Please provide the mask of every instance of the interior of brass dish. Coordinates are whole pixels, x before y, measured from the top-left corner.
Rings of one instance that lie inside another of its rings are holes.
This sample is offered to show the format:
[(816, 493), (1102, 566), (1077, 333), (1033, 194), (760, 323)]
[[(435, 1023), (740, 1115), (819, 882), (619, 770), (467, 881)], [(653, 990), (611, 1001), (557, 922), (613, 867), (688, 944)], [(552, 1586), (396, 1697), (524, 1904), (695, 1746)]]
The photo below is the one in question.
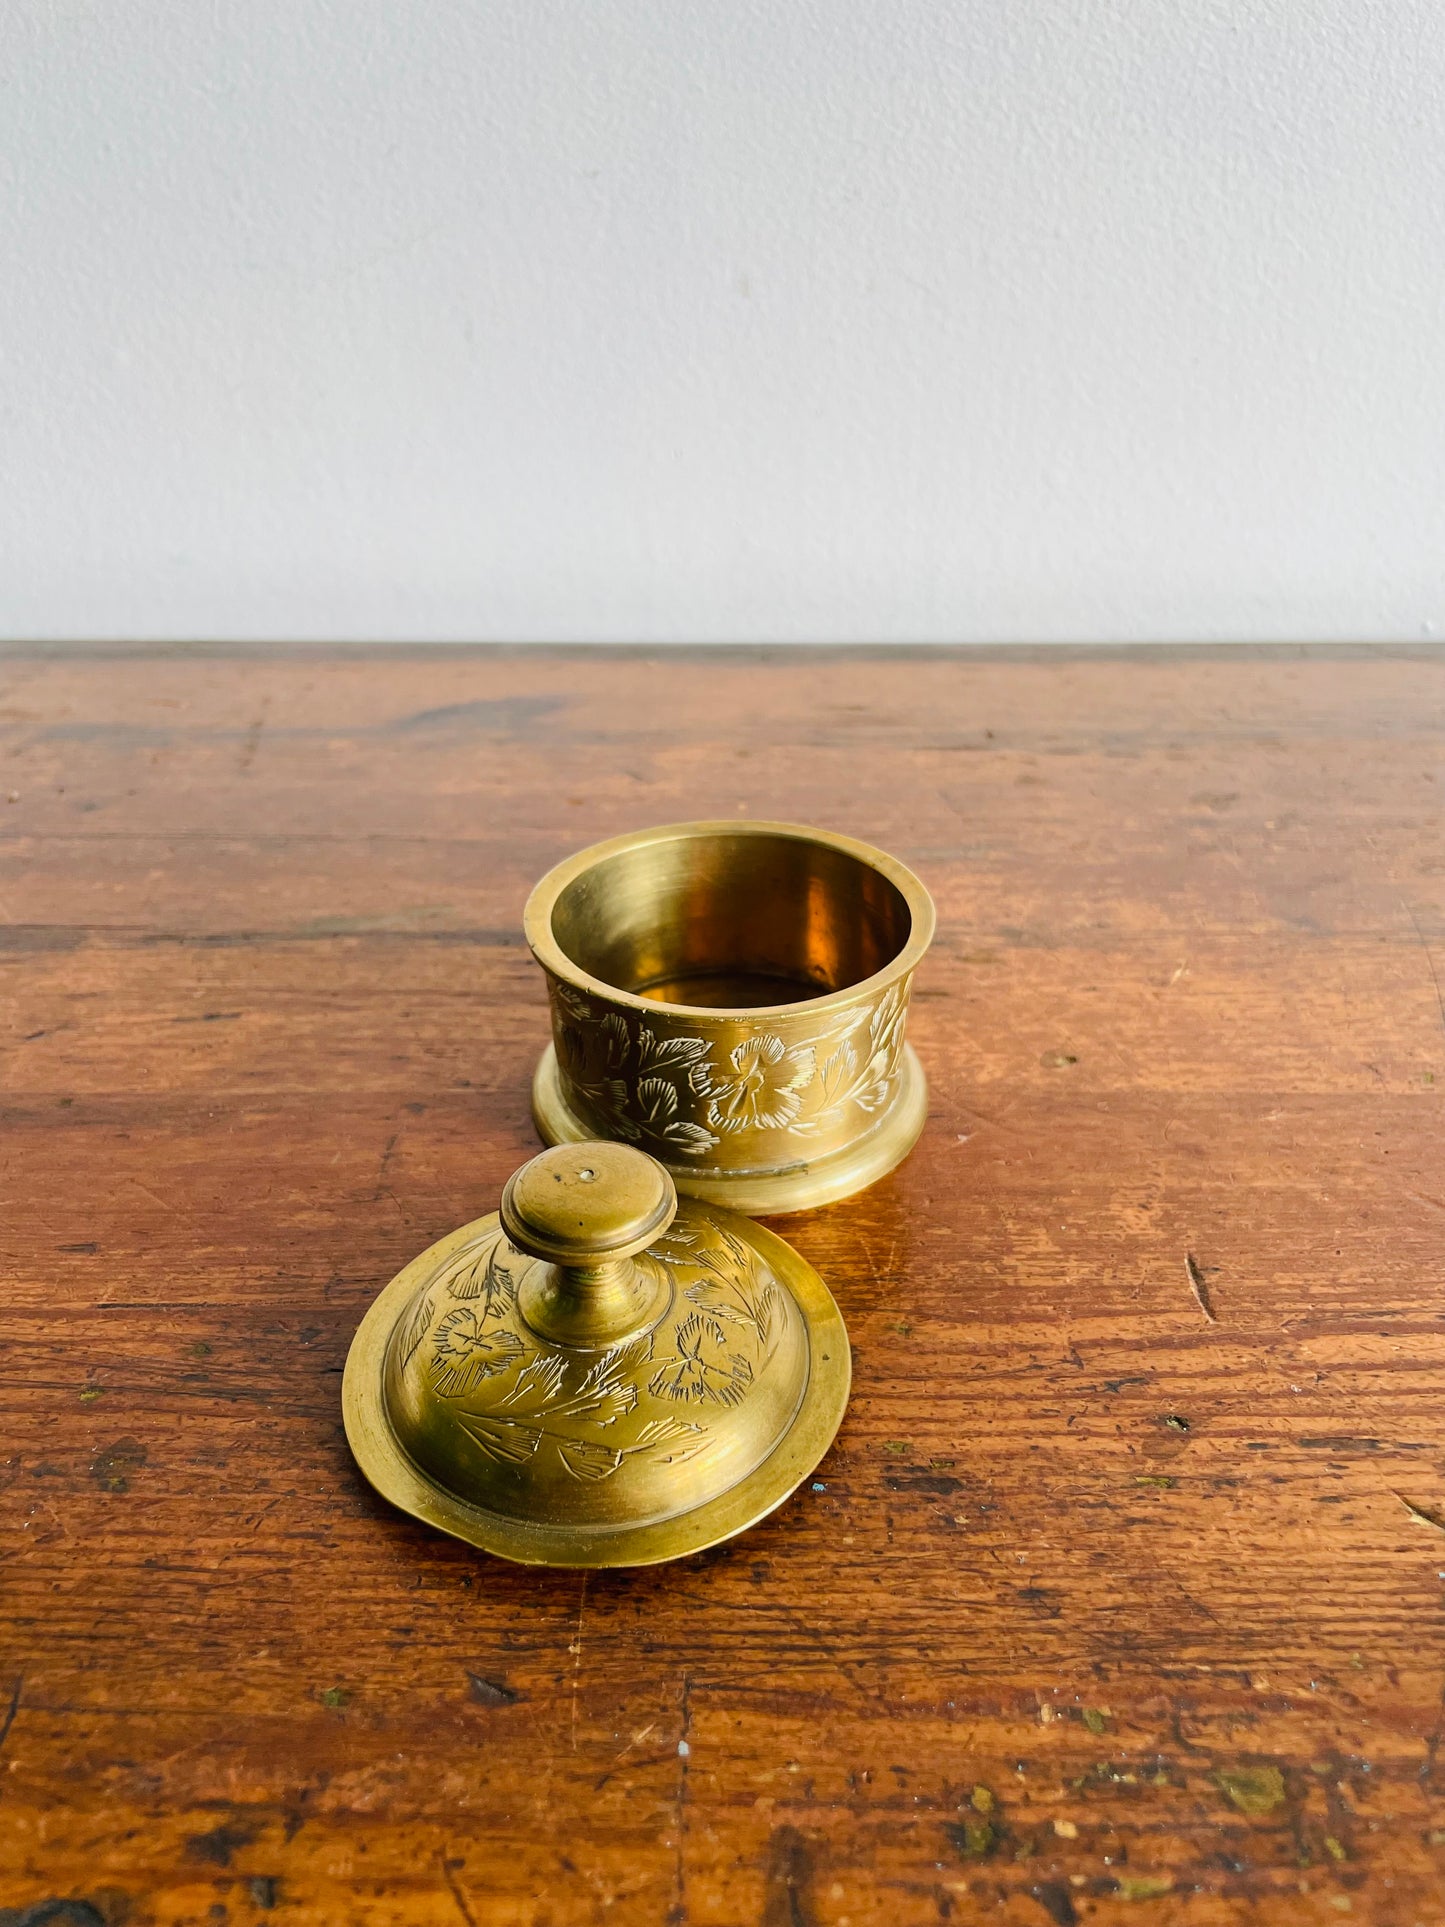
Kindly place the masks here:
[(634, 844), (600, 860), (563, 888), (551, 912), (551, 932), (561, 951), (586, 973), (617, 989), (658, 1002), (709, 1008), (749, 1009), (804, 1001), (857, 984), (881, 971), (901, 953), (912, 934), (913, 918), (903, 891), (874, 865), (836, 844), (755, 830), (714, 829)]
[(663, 1167), (633, 1147), (603, 1142), (555, 1147), (529, 1162), (506, 1185), (500, 1211), (463, 1228), (415, 1259), (379, 1296), (356, 1335), (347, 1363), (342, 1400), (348, 1439), (366, 1477), (392, 1503), (451, 1534), (516, 1561), (588, 1567), (653, 1563), (700, 1550), (747, 1527), (783, 1501), (817, 1464), (840, 1424), (849, 1387), (849, 1347), (840, 1315), (818, 1274), (783, 1241), (734, 1214), (679, 1200)]

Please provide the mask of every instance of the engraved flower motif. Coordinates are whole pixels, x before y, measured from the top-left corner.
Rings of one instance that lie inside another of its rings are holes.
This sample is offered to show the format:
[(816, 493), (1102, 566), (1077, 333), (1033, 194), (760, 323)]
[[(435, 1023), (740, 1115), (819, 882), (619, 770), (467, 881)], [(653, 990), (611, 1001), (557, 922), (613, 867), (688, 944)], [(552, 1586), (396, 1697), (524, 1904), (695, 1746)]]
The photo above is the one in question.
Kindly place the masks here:
[(575, 994), (558, 985), (557, 1004), (562, 1017), (554, 1031), (558, 1060), (570, 1085), (573, 1102), (598, 1134), (641, 1143), (659, 1155), (679, 1154), (696, 1159), (718, 1144), (717, 1135), (684, 1114), (680, 1096), (690, 1082), (694, 1091), (705, 1088), (695, 1080), (705, 1073), (709, 1044), (691, 1035), (661, 1037), (641, 1022), (633, 1030), (621, 1012), (612, 1011), (597, 1021)]
[(484, 1323), (471, 1308), (463, 1306), (449, 1313), (436, 1329), (432, 1369), (434, 1387), (439, 1396), (447, 1398), (465, 1396), (486, 1378), (505, 1372), (526, 1352), (522, 1341), (506, 1326)]
[(714, 1328), (692, 1313), (677, 1325), (674, 1337), (675, 1354), (660, 1361), (658, 1368), (649, 1381), (648, 1388), (652, 1395), (673, 1400), (734, 1405), (742, 1398), (754, 1375), (750, 1361), (740, 1354), (726, 1351)]
[(801, 1109), (801, 1094), (815, 1074), (815, 1054), (811, 1045), (787, 1049), (780, 1038), (764, 1033), (741, 1041), (731, 1052), (722, 1071), (701, 1065), (694, 1073), (694, 1089), (710, 1098), (706, 1120), (712, 1128), (731, 1133), (752, 1129), (779, 1129), (788, 1126)]

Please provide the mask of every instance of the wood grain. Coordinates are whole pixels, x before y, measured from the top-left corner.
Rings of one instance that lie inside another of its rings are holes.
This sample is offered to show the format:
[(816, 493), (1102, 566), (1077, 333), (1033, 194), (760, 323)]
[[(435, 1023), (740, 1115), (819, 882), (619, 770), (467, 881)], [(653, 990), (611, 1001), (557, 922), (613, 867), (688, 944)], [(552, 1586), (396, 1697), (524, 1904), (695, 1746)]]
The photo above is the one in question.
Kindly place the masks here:
[[(0, 963), (4, 1138), (0, 1627), (0, 1922), (518, 1927), (921, 1927), (922, 1922), (1421, 1925), (1445, 1920), (1445, 1530), (1445, 1134), (1445, 856), (1440, 793), (1445, 657), (1421, 652), (157, 651), (14, 651), (0, 666)], [(526, 1092), (547, 1019), (519, 922), (529, 883), (568, 850), (632, 826), (734, 812), (810, 820), (881, 843), (918, 869), (939, 899), (940, 937), (920, 976), (911, 1032), (934, 1084), (929, 1131), (903, 1170), (858, 1200), (778, 1225), (833, 1284), (856, 1343), (856, 1395), (838, 1443), (808, 1490), (733, 1546), (665, 1569), (588, 1577), (514, 1569), (425, 1532), (371, 1498), (346, 1455), (337, 1395), (348, 1340), (372, 1294), (424, 1244), (485, 1209), (533, 1144)]]

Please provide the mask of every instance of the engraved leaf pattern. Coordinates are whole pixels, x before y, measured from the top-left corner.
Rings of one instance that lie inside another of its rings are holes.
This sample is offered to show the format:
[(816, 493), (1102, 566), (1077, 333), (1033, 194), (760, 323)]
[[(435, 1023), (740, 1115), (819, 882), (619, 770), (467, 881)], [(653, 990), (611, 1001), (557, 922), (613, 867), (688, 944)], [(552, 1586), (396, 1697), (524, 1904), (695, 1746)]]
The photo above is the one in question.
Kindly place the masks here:
[(870, 1115), (890, 1102), (896, 1089), (903, 1038), (905, 985), (894, 985), (862, 1023), (858, 1023), (848, 1035), (844, 1035), (822, 1065), (806, 1112), (794, 1121), (793, 1130), (807, 1134), (831, 1125), (849, 1103)]
[(651, 1076), (642, 1078), (637, 1089), (643, 1129), (688, 1155), (696, 1155), (716, 1144), (718, 1140), (702, 1126), (677, 1116), (679, 1097), (676, 1086), (660, 1077)]
[(601, 1442), (579, 1438), (558, 1443), (558, 1451), (563, 1464), (576, 1477), (586, 1482), (599, 1482), (615, 1473), (621, 1466), (626, 1456), (626, 1451)]
[(501, 1263), (501, 1253), (511, 1248), (499, 1236), (484, 1254), (463, 1265), (447, 1283), (448, 1292), (453, 1299), (465, 1302), (481, 1300), (482, 1316), (500, 1316), (512, 1308), (516, 1301), (516, 1281), (510, 1268)]
[(715, 1222), (704, 1230), (676, 1222), (650, 1250), (671, 1267), (684, 1266), (703, 1272), (681, 1294), (691, 1308), (678, 1325), (672, 1355), (661, 1360), (648, 1386), (655, 1396), (732, 1404), (740, 1397), (775, 1344), (782, 1305), (780, 1290), (771, 1273), (735, 1235)]
[(857, 1069), (857, 1054), (851, 1042), (845, 1038), (834, 1053), (823, 1064), (820, 1074), (821, 1093), (825, 1106), (830, 1106), (837, 1102), (841, 1092), (851, 1084)]
[(621, 1069), (627, 1058), (629, 1040), (627, 1021), (620, 1012), (610, 1012), (603, 1020), (600, 1030), (607, 1067), (612, 1070)]
[(565, 1413), (586, 1417), (593, 1425), (606, 1426), (627, 1415), (635, 1408), (637, 1400), (636, 1386), (626, 1377), (616, 1352), (605, 1353), (586, 1373), (576, 1393), (561, 1409)]
[(553, 979), (551, 983), (552, 995), (557, 1006), (578, 1023), (586, 1023), (591, 1017), (591, 1004), (586, 997), (563, 982)]
[(723, 1324), (743, 1327), (751, 1332), (760, 1351), (766, 1351), (771, 1342), (778, 1299), (776, 1284), (770, 1279), (752, 1291), (742, 1279), (718, 1278), (701, 1280), (688, 1289), (685, 1295), (708, 1319), (720, 1337)]
[(678, 1090), (671, 1082), (656, 1076), (645, 1076), (638, 1083), (638, 1107), (643, 1124), (655, 1128), (665, 1128), (668, 1121), (675, 1117), (679, 1102)]
[(760, 1354), (765, 1354), (771, 1345), (780, 1301), (777, 1284), (765, 1267), (760, 1267), (739, 1240), (724, 1227), (716, 1226), (716, 1236), (730, 1260), (726, 1263), (702, 1240), (692, 1254), (694, 1264), (711, 1274), (689, 1287), (684, 1295), (712, 1322), (721, 1339), (723, 1324), (750, 1328)]
[(536, 1454), (543, 1437), (542, 1428), (514, 1427), (483, 1414), (462, 1413), (458, 1416), (461, 1428), (487, 1455), (499, 1463), (516, 1465), (524, 1463)]
[(701, 1428), (678, 1419), (653, 1420), (640, 1429), (636, 1439), (628, 1445), (615, 1447), (599, 1442), (581, 1440), (559, 1443), (559, 1456), (567, 1470), (584, 1482), (595, 1483), (613, 1475), (629, 1457), (659, 1454), (664, 1446), (676, 1444), (681, 1448), (666, 1455), (670, 1463), (679, 1463), (697, 1455), (706, 1441)]
[(403, 1369), (408, 1365), (429, 1332), (435, 1308), (434, 1294), (427, 1289), (412, 1310), (402, 1329), (400, 1338), (401, 1364)]
[(532, 1357), (483, 1409), (472, 1408), (458, 1413), (460, 1426), (482, 1451), (500, 1463), (518, 1465), (534, 1457), (546, 1441), (553, 1445), (564, 1468), (577, 1479), (594, 1483), (613, 1475), (629, 1458), (662, 1454), (673, 1461), (693, 1456), (708, 1443), (704, 1428), (676, 1419), (646, 1422), (630, 1440), (594, 1437), (635, 1411), (638, 1394), (632, 1375), (651, 1360), (651, 1334), (627, 1346), (602, 1353), (583, 1373), (574, 1390), (567, 1390), (569, 1363), (557, 1355)]
[(621, 1079), (609, 1079), (601, 1089), (601, 1098), (613, 1121), (613, 1127), (620, 1136), (630, 1141), (637, 1141), (643, 1134), (643, 1127), (629, 1112), (628, 1104), (629, 1100), (627, 1083)]
[(688, 1068), (709, 1055), (709, 1047), (705, 1039), (686, 1036), (660, 1037), (645, 1026), (641, 1026), (639, 1032), (639, 1064), (643, 1071)]
[(869, 1024), (870, 1034), (875, 1050), (890, 1048), (900, 1039), (904, 1009), (904, 985), (896, 985), (891, 988), (872, 1013)]

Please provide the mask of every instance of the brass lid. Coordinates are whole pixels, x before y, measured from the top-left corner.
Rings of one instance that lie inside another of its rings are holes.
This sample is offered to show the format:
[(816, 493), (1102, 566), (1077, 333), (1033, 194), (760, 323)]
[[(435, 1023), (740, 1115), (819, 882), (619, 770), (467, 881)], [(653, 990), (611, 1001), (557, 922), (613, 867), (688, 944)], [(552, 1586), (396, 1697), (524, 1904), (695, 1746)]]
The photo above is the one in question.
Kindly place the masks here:
[(781, 1239), (728, 1210), (678, 1198), (670, 1175), (647, 1154), (622, 1143), (562, 1144), (529, 1161), (505, 1185), (500, 1211), (464, 1227), (415, 1258), (378, 1297), (357, 1332), (347, 1363), (342, 1401), (348, 1437), (360, 1467), (379, 1492), (406, 1511), (482, 1548), (523, 1562), (590, 1567), (651, 1563), (700, 1550), (747, 1527), (779, 1504), (817, 1464), (839, 1427), (848, 1394), (851, 1356), (840, 1313), (817, 1273)]

